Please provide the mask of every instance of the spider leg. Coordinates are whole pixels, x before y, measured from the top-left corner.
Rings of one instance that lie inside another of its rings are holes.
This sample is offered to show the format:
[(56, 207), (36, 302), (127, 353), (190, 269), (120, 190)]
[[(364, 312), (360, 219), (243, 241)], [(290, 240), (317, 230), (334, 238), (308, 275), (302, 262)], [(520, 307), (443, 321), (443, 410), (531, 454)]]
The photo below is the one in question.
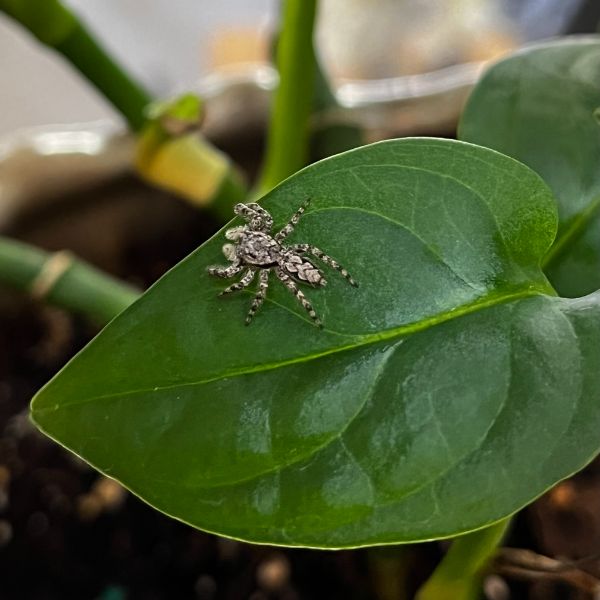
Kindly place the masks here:
[(229, 286), (219, 293), (219, 296), (221, 296), (237, 291), (241, 290), (247, 287), (251, 283), (254, 278), (256, 273), (256, 269), (248, 269), (239, 282), (237, 282)]
[(279, 266), (275, 270), (276, 275), (283, 283), (295, 296), (304, 309), (305, 309), (316, 326), (320, 328), (323, 326), (321, 320), (319, 319), (310, 302), (296, 284), (291, 277), (286, 274)]
[(255, 211), (256, 215), (261, 219), (264, 225), (264, 230), (270, 231), (273, 225), (273, 219), (270, 213), (258, 204), (256, 203), (249, 203), (247, 206)]
[(266, 296), (269, 283), (268, 280), (270, 272), (270, 269), (264, 269), (259, 272), (259, 288), (253, 300), (245, 321), (246, 325), (250, 324), (254, 316), (264, 302)]
[(311, 198), (307, 198), (294, 214), (289, 221), (274, 237), (275, 240), (279, 242), (283, 241), (290, 233), (292, 233), (295, 227), (298, 223), (301, 217), (310, 203)]
[(224, 278), (228, 278), (232, 277), (238, 273), (244, 268), (239, 261), (237, 261), (226, 267), (216, 266), (211, 266), (207, 268), (208, 273), (213, 276)]
[(258, 231), (269, 231), (273, 225), (273, 220), (270, 214), (266, 210), (256, 203), (245, 204), (239, 203), (234, 206), (234, 212), (235, 214), (244, 218), (249, 222), (252, 229)]
[(234, 213), (239, 216), (241, 216), (249, 220), (255, 215), (255, 211), (247, 205), (242, 203), (239, 203), (234, 206)]
[(358, 287), (358, 283), (354, 280), (345, 268), (343, 267), (332, 258), (316, 247), (308, 244), (298, 244), (291, 247), (292, 250), (299, 253), (302, 252), (308, 252), (335, 270), (337, 270), (353, 287)]

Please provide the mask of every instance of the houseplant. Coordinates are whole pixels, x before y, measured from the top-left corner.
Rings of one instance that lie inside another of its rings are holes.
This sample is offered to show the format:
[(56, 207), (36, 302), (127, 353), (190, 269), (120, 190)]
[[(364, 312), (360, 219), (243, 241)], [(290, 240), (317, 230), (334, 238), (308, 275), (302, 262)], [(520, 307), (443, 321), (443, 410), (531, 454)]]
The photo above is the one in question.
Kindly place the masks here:
[[(282, 225), (306, 197), (313, 201), (292, 241), (315, 243), (340, 260), (360, 282), (359, 290), (347, 290), (332, 277), (329, 287), (311, 294), (326, 319), (324, 332), (312, 328), (283, 289), (273, 286), (262, 314), (248, 330), (243, 325), (244, 296), (226, 303), (215, 298), (221, 286), (207, 277), (205, 267), (218, 260), (223, 237), (219, 233), (176, 267), (116, 319), (33, 399), (32, 418), (45, 432), (164, 512), (207, 530), (253, 542), (326, 548), (402, 543), (457, 537), (445, 559), (419, 592), (419, 598), (475, 597), (482, 569), (500, 541), (509, 516), (558, 481), (583, 467), (597, 452), (600, 315), (594, 275), (598, 262), (597, 128), (599, 43), (596, 38), (569, 40), (529, 49), (495, 66), (476, 89), (462, 118), (458, 141), (427, 139), (393, 140), (343, 153), (297, 172), (306, 162), (315, 67), (311, 44), (316, 3), (288, 1), (277, 51), (281, 83), (275, 99), (265, 166), (258, 190), (262, 203)], [(28, 249), (10, 245), (5, 280), (27, 286), (43, 268), (43, 257), (26, 273), (18, 267)], [(81, 278), (68, 264), (46, 293), (80, 294)], [(133, 300), (129, 295), (112, 311), (117, 314)], [(567, 110), (573, 119), (556, 119)]]

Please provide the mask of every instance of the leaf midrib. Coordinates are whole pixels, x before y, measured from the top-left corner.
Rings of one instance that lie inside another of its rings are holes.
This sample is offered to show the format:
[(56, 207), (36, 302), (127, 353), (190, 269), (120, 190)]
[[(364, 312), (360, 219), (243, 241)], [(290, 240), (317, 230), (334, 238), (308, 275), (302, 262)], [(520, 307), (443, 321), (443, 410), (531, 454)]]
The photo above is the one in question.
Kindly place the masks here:
[(268, 371), (321, 358), (330, 355), (363, 347), (380, 342), (408, 336), (460, 317), (488, 308), (522, 299), (538, 296), (557, 296), (551, 285), (539, 283), (510, 293), (500, 294), (489, 294), (483, 298), (471, 303), (446, 311), (435, 316), (380, 332), (357, 336), (354, 343), (333, 347), (321, 352), (297, 357), (271, 363), (265, 363), (233, 370), (199, 380), (149, 388), (136, 389), (96, 396), (70, 402), (44, 407), (36, 407), (44, 393), (43, 389), (33, 398), (31, 407), (32, 415), (53, 412), (78, 406), (96, 401), (115, 399), (145, 393), (149, 394), (202, 385), (225, 379)]
[(585, 233), (589, 224), (600, 210), (600, 194), (589, 203), (587, 207), (576, 216), (565, 229), (563, 234), (556, 240), (544, 258), (542, 264), (543, 268), (549, 267), (566, 252), (571, 248), (574, 243)]

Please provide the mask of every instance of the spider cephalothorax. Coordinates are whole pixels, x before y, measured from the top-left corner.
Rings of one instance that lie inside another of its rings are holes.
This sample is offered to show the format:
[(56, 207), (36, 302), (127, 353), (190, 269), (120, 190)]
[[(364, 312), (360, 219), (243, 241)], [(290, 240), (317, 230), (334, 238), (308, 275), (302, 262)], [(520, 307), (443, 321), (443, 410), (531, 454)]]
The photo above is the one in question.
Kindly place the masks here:
[(309, 203), (307, 199), (289, 221), (278, 233), (272, 234), (273, 220), (270, 213), (256, 203), (234, 205), (234, 214), (242, 216), (248, 224), (227, 230), (224, 236), (233, 243), (223, 245), (223, 253), (232, 264), (226, 267), (212, 266), (208, 268), (209, 274), (224, 278), (229, 278), (245, 270), (241, 279), (221, 292), (221, 296), (248, 287), (259, 272), (259, 286), (246, 319), (246, 324), (250, 323), (253, 317), (264, 301), (269, 283), (269, 275), (272, 270), (277, 277), (295, 296), (317, 326), (323, 326), (311, 304), (298, 287), (296, 282), (308, 284), (315, 287), (323, 286), (327, 283), (321, 270), (306, 258), (306, 254), (311, 254), (327, 265), (341, 273), (351, 285), (358, 287), (356, 283), (345, 269), (329, 256), (314, 246), (306, 244), (283, 245), (284, 240), (294, 229)]

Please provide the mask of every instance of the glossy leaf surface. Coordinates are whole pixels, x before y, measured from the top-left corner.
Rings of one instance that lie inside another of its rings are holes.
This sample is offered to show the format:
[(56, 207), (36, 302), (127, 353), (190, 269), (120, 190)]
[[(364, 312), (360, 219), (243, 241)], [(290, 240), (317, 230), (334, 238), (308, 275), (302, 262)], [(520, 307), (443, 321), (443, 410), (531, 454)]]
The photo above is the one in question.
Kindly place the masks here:
[(162, 511), (206, 530), (255, 542), (335, 548), (446, 537), (488, 524), (520, 508), (555, 482), (582, 467), (598, 451), (600, 419), (600, 299), (565, 300), (555, 297), (538, 265), (555, 237), (556, 203), (544, 182), (525, 166), (490, 150), (449, 140), (405, 139), (364, 147), (312, 165), (268, 193), (263, 202), (280, 228), (307, 196), (313, 203), (288, 241), (314, 243), (340, 261), (361, 284), (357, 290), (329, 270), (327, 288), (305, 290), (326, 324), (320, 332), (279, 282), (273, 281), (265, 305), (249, 328), (243, 325), (252, 295), (216, 298), (226, 283), (207, 276), (206, 265), (222, 263), (222, 232), (180, 263), (110, 325), (36, 396), (32, 418), (44, 431)]
[(559, 233), (554, 247), (546, 259), (546, 270), (552, 283), (560, 294), (572, 297), (580, 296), (600, 288), (600, 127), (598, 121), (600, 106), (600, 36), (569, 38), (528, 48), (492, 66), (472, 94), (462, 117), (459, 133), (461, 139), (492, 148), (520, 160), (538, 172), (552, 188), (559, 201)]

